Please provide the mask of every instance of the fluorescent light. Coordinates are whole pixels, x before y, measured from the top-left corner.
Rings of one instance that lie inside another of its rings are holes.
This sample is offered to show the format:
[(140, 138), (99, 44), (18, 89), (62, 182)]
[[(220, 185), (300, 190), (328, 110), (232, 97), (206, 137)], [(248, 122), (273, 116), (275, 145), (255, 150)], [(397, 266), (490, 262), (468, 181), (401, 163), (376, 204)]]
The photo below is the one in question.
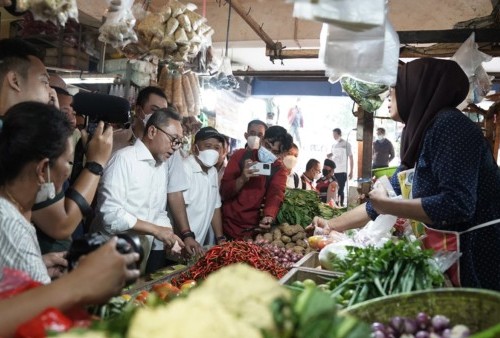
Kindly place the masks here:
[(76, 76), (62, 76), (62, 78), (68, 85), (75, 84), (109, 84), (114, 82), (116, 78), (108, 75), (104, 76), (100, 76), (96, 75), (98, 76), (82, 76), (84, 77)]

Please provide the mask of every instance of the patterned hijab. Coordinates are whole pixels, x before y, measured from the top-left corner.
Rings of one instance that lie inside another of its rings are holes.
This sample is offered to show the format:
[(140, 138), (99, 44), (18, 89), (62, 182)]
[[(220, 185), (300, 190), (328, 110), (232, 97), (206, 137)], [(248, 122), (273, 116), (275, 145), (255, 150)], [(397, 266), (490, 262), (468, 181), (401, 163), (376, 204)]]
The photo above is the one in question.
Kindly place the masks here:
[(425, 133), (432, 124), (439, 112), (445, 108), (456, 108), (466, 97), (469, 90), (469, 80), (458, 64), (454, 61), (430, 58), (422, 58), (407, 63), (399, 68), (395, 90), (398, 112), (405, 125), (402, 136), (401, 149), (402, 164), (408, 168), (414, 167), (419, 155)]

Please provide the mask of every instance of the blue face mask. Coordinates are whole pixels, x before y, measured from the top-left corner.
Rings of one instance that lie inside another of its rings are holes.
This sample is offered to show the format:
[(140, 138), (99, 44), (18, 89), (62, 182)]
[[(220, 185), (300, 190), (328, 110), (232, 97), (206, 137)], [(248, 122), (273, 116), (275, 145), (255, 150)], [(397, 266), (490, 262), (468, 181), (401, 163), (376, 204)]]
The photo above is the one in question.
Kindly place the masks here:
[(258, 158), (260, 162), (265, 163), (274, 163), (274, 162), (277, 158), (277, 156), (263, 146), (261, 146), (258, 151)]

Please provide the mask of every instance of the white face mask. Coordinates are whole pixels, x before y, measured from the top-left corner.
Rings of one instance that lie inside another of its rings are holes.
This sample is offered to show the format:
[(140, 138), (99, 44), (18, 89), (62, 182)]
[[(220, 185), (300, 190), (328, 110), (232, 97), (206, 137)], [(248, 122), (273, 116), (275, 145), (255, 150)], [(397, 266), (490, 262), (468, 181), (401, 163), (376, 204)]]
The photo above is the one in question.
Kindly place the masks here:
[(56, 193), (55, 191), (55, 187), (53, 182), (50, 182), (50, 167), (47, 167), (48, 177), (48, 182), (46, 183), (41, 184), (39, 191), (38, 191), (35, 199), (35, 203), (39, 203), (44, 202), (55, 197)]
[(385, 136), (381, 135), (377, 135), (377, 139), (381, 141), (384, 140)]
[(278, 157), (266, 148), (262, 146), (262, 147), (259, 148), (258, 153), (258, 157), (260, 162), (265, 163), (274, 163), (274, 162), (277, 158)]
[(319, 180), (321, 177), (321, 173), (317, 173), (314, 177), (314, 180)]
[(260, 138), (257, 136), (248, 136), (247, 140), (247, 144), (248, 148), (253, 149), (258, 149), (260, 145)]
[(290, 170), (291, 170), (296, 166), (298, 159), (293, 155), (288, 155), (284, 157), (283, 162), (286, 167)]
[(213, 167), (218, 161), (220, 155), (219, 152), (213, 149), (208, 149), (201, 151), (200, 151), (198, 147), (199, 153), (196, 157), (202, 162), (204, 166), (209, 167)]
[(152, 115), (152, 113), (150, 114), (145, 114), (145, 116), (143, 120), (142, 120), (145, 127), (149, 119)]

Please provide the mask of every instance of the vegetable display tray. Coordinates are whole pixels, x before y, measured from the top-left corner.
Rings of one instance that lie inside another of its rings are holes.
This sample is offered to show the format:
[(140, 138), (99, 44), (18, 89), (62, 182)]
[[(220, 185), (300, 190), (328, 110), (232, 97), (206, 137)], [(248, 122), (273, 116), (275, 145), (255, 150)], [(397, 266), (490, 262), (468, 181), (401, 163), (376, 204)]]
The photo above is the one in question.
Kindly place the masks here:
[(393, 316), (401, 316), (414, 317), (420, 312), (424, 312), (430, 315), (440, 314), (448, 317), (452, 323), (467, 325), (472, 333), (481, 331), (500, 323), (500, 292), (481, 289), (463, 288), (443, 288), (438, 289), (386, 296), (363, 302), (346, 309), (346, 312), (366, 322), (388, 322)]
[(307, 279), (311, 279), (318, 284), (326, 283), (331, 280), (340, 276), (341, 275), (330, 271), (328, 272), (320, 270), (311, 269), (307, 270), (299, 268), (292, 268), (287, 274), (280, 279), (279, 283), (283, 285), (290, 285), (296, 281), (303, 281)]
[(320, 267), (319, 252), (314, 251), (307, 254), (293, 265), (293, 268), (296, 268), (300, 270), (316, 272), (320, 272), (325, 274), (329, 274), (332, 276), (339, 276), (344, 274), (342, 273), (323, 269)]

